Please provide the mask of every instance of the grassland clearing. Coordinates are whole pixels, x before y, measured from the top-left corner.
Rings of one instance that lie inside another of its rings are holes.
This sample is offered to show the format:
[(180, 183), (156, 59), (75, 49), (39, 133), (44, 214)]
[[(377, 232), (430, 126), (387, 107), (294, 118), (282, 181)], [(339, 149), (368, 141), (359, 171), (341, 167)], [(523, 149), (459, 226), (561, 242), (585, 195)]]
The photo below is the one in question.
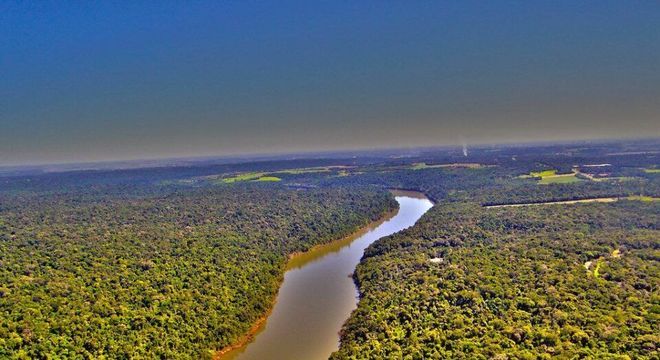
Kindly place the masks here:
[(523, 175), (518, 177), (523, 178), (534, 178), (539, 179), (536, 183), (542, 185), (555, 184), (565, 184), (578, 182), (583, 181), (575, 175), (578, 173), (574, 171), (574, 172), (566, 174), (557, 174), (557, 170), (553, 169), (548, 169), (550, 170), (534, 171), (530, 172), (529, 175)]
[(556, 176), (556, 174), (557, 170), (551, 169), (549, 170), (537, 171), (535, 172), (533, 171), (528, 174), (532, 177), (539, 178), (549, 177), (552, 176)]
[(582, 172), (574, 168), (574, 172), (578, 175), (589, 180), (597, 182), (610, 181), (620, 181), (618, 182), (635, 180), (637, 178), (629, 176), (608, 177), (610, 176), (599, 177), (595, 176), (592, 174), (584, 172)]
[(345, 169), (353, 167), (351, 166), (335, 165), (337, 166), (324, 166), (318, 167), (298, 168), (282, 170), (271, 172), (277, 175), (277, 173), (284, 174), (294, 174), (292, 175), (301, 174), (311, 173), (330, 172), (336, 170), (345, 171)]
[(248, 173), (243, 173), (235, 175), (230, 177), (220, 178), (216, 180), (216, 183), (220, 183), (229, 184), (241, 181), (248, 181), (257, 179), (262, 177), (266, 175), (265, 173), (261, 172), (246, 172)]
[(625, 199), (630, 200), (646, 202), (649, 202), (660, 201), (660, 198), (657, 198), (649, 196), (637, 195), (639, 196), (630, 196)]
[(263, 176), (256, 179), (250, 181), (267, 182), (276, 182), (281, 181), (281, 178), (280, 178), (273, 176)]
[(575, 173), (570, 174), (565, 174), (557, 175), (542, 177), (537, 183), (542, 185), (553, 184), (561, 184), (574, 183), (582, 181), (581, 179), (577, 178)]
[(297, 168), (280, 170), (265, 172), (249, 172), (232, 174), (228, 176), (216, 175), (206, 177), (206, 179), (210, 179), (214, 184), (230, 184), (238, 182), (247, 181), (274, 182), (281, 181), (281, 177), (275, 176), (278, 174), (283, 174), (296, 175), (310, 173), (331, 172), (337, 170), (345, 172), (349, 166), (323, 166), (321, 167)]

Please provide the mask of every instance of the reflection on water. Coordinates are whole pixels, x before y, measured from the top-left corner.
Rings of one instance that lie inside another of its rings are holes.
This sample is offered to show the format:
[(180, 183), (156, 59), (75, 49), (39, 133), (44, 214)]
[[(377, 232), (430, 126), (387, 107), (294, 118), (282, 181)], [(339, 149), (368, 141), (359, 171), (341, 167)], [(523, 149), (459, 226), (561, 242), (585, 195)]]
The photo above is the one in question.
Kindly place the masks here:
[(350, 276), (359, 262), (364, 250), (368, 245), (382, 237), (392, 234), (411, 226), (432, 206), (431, 202), (421, 194), (403, 191), (393, 191), (400, 209), (392, 216), (363, 230), (354, 236), (313, 250), (295, 258), (290, 261), (272, 313), (252, 342), (222, 356), (221, 360), (299, 360), (327, 359), (332, 352), (338, 349), (338, 333), (342, 325), (356, 307), (358, 298), (357, 290)]

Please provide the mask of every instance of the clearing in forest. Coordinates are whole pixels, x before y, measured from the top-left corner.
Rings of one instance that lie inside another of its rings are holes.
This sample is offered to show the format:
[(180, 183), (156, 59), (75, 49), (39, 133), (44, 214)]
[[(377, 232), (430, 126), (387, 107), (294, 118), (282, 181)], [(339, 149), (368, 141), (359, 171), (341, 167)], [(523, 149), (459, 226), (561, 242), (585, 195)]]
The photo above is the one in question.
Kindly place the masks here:
[(520, 176), (523, 178), (540, 178), (537, 182), (537, 184), (545, 185), (550, 184), (559, 184), (574, 183), (582, 180), (576, 177), (577, 174), (574, 172), (566, 174), (557, 174), (557, 170), (553, 169), (548, 170), (538, 171), (533, 171), (526, 175)]

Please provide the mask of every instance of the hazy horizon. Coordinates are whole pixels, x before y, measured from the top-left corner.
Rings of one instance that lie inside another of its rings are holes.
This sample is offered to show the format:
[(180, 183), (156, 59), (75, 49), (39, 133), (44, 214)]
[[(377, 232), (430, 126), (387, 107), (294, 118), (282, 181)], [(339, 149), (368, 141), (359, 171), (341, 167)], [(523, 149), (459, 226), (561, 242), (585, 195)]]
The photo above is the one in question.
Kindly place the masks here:
[(269, 161), (273, 159), (295, 159), (332, 158), (327, 156), (337, 156), (362, 155), (372, 153), (398, 153), (446, 149), (459, 151), (465, 146), (468, 151), (472, 148), (481, 149), (493, 147), (533, 147), (558, 145), (624, 143), (632, 141), (648, 142), (653, 141), (660, 141), (659, 137), (613, 137), (607, 138), (546, 140), (495, 142), (485, 142), (471, 143), (464, 141), (456, 143), (407, 146), (388, 146), (353, 148), (343, 148), (323, 150), (315, 149), (296, 151), (248, 152), (220, 154), (203, 154), (163, 156), (116, 158), (105, 158), (100, 160), (37, 162), (0, 164), (0, 169), (60, 166), (65, 168), (69, 166), (100, 165), (107, 164), (134, 163), (139, 167), (150, 162), (156, 164), (171, 162), (202, 161), (218, 161), (223, 160), (244, 162), (257, 161)]
[(319, 2), (245, 3), (207, 3), (129, 4), (89, 3), (61, 4), (21, 3), (0, 5), (0, 63), (5, 77), (0, 83), (0, 166), (91, 162), (190, 157), (313, 152), (490, 143), (509, 143), (660, 137), (660, 2), (607, 2), (497, 3), (468, 1), (423, 3), (370, 2), (352, 3)]

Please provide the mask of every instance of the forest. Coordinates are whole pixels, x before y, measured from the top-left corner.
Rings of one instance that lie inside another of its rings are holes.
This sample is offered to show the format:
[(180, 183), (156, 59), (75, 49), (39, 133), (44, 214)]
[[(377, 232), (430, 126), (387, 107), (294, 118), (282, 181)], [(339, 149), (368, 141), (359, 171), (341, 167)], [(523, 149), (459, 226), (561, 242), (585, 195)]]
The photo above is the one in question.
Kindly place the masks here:
[(589, 358), (654, 359), (658, 357), (660, 314), (660, 298), (658, 294), (660, 279), (658, 215), (660, 211), (659, 202), (621, 201), (613, 204), (552, 205), (529, 207), (490, 209), (471, 204), (453, 204), (434, 208), (412, 228), (377, 242), (368, 249), (355, 274), (361, 293), (359, 307), (344, 327), (341, 337), (341, 348), (331, 359), (401, 358), (406, 359), (490, 359)]
[(117, 197), (113, 194), (84, 193), (3, 195), (0, 205), (0, 358), (31, 359), (44, 358), (192, 358), (209, 357), (213, 350), (232, 344), (269, 308), (280, 282), (286, 260), (290, 254), (345, 236), (394, 208), (397, 203), (385, 192), (357, 188), (298, 191), (262, 185), (185, 189), (157, 196)]
[[(658, 231), (660, 184), (656, 143), (484, 147), (471, 149), (468, 157), (457, 148), (423, 149), (402, 155), (394, 151), (312, 159), (278, 160), (127, 169), (3, 173), (0, 178), (0, 358), (24, 359), (41, 358), (209, 358), (217, 350), (236, 343), (271, 307), (290, 255), (348, 235), (398, 206), (387, 189), (409, 189), (423, 192), (437, 204), (414, 227), (371, 244), (353, 276), (362, 296), (358, 307), (341, 331), (341, 346), (332, 359), (394, 358), (415, 359), (659, 358), (660, 282), (660, 237)], [(612, 197), (616, 202), (490, 208), (485, 206), (597, 198)], [(576, 176), (575, 182), (559, 183), (541, 181), (545, 174)]]
[[(607, 157), (611, 173), (633, 175), (625, 179), (590, 180), (563, 184), (543, 184), (520, 175), (543, 169), (574, 169), (579, 162), (570, 155), (550, 156), (538, 150), (527, 162), (504, 161), (493, 167), (442, 169), (425, 168), (415, 172), (400, 170), (362, 180), (383, 186), (393, 186), (421, 190), (432, 196), (437, 203), (414, 227), (377, 241), (368, 248), (354, 275), (361, 294), (359, 305), (342, 329), (340, 349), (330, 359), (543, 359), (557, 358), (658, 359), (660, 355), (660, 296), (657, 291), (660, 284), (659, 179), (655, 173), (642, 171), (656, 166), (655, 155)], [(583, 199), (611, 196), (622, 199), (616, 202), (489, 208), (484, 205)], [(583, 164), (605, 163), (600, 152), (591, 157), (579, 157)]]

